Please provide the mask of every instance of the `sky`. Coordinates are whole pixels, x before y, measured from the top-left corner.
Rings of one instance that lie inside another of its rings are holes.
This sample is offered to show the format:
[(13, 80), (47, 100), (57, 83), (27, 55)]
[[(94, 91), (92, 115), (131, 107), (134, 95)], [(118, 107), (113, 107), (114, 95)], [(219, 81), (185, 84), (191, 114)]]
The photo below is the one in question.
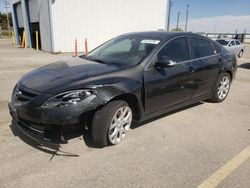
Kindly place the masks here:
[[(180, 12), (180, 20), (179, 25), (183, 30), (185, 26), (186, 5), (189, 4), (189, 14), (188, 31), (199, 32), (235, 32), (237, 29), (237, 32), (243, 32), (245, 28), (248, 33), (250, 33), (250, 0), (172, 0), (173, 5), (171, 9), (170, 28), (176, 27), (178, 11)], [(5, 8), (4, 0), (0, 0), (0, 12), (5, 12)]]
[[(5, 0), (0, 0), (0, 12), (5, 13), (6, 12), (5, 5)], [(10, 0), (6, 0), (9, 2), (10, 2)]]
[(177, 20), (178, 10), (180, 13), (180, 22), (179, 26), (183, 29), (185, 28), (185, 23), (186, 9), (188, 3), (189, 5), (189, 15), (188, 30), (195, 32), (235, 32), (237, 28), (237, 32), (243, 32), (246, 27), (246, 31), (250, 33), (250, 0), (172, 0), (171, 17), (170, 24), (170, 28), (175, 28), (177, 24)]

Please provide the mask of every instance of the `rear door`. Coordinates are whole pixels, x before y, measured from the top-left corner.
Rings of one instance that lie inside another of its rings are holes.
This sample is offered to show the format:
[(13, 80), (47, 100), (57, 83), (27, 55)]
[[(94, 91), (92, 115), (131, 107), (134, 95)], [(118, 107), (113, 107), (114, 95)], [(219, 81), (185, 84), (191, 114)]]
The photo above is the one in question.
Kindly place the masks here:
[[(147, 114), (149, 114), (165, 108), (167, 108), (184, 102), (191, 98), (193, 91), (193, 76), (191, 68), (190, 70), (191, 65), (190, 58), (190, 51), (187, 39), (186, 37), (180, 37), (172, 40), (166, 43), (164, 47), (153, 57), (149, 65), (144, 72), (145, 94), (145, 109)], [(175, 65), (167, 67), (156, 67), (155, 64), (159, 59), (163, 58), (163, 57), (176, 63)]]
[(192, 96), (193, 99), (209, 95), (210, 94), (214, 84), (218, 77), (219, 72), (220, 68), (220, 64), (222, 63), (222, 60), (220, 56), (220, 51), (215, 49), (213, 45), (212, 41), (197, 37), (188, 37), (191, 50), (192, 66), (192, 67), (194, 71), (194, 83), (195, 87), (194, 88), (194, 92)]

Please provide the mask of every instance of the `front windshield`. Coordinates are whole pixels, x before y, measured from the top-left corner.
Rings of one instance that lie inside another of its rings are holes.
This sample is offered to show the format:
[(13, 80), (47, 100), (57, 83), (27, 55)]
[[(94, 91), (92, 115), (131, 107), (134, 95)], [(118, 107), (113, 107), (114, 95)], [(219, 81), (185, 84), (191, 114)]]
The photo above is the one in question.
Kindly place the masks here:
[(229, 41), (225, 40), (216, 40), (218, 43), (224, 46), (228, 46), (227, 45)]
[(159, 39), (144, 37), (132, 36), (125, 36), (123, 37), (119, 37), (112, 40), (102, 45), (91, 52), (86, 56), (82, 58), (84, 58), (101, 63), (114, 64), (127, 66), (134, 65), (141, 63), (152, 51), (160, 42), (160, 40)]

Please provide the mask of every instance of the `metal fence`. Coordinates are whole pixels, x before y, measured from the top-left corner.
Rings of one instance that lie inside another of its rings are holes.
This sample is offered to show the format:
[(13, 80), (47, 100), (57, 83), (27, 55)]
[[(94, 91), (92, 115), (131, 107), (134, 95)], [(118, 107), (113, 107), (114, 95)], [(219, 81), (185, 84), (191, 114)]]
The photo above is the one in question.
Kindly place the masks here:
[(250, 45), (250, 33), (211, 33), (201, 32), (203, 33), (198, 33), (202, 35), (203, 35), (212, 39), (223, 38), (233, 38), (241, 40), (244, 43), (249, 43)]

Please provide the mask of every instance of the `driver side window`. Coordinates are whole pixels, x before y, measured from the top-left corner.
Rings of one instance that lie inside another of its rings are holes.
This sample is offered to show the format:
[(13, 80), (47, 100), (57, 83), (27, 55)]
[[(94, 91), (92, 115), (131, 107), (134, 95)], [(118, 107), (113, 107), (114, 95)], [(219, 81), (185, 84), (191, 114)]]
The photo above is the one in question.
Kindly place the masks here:
[(183, 37), (172, 40), (168, 43), (162, 48), (158, 54), (158, 58), (159, 62), (161, 59), (167, 59), (176, 62), (176, 63), (189, 60), (190, 58), (189, 48), (188, 45), (187, 38)]

